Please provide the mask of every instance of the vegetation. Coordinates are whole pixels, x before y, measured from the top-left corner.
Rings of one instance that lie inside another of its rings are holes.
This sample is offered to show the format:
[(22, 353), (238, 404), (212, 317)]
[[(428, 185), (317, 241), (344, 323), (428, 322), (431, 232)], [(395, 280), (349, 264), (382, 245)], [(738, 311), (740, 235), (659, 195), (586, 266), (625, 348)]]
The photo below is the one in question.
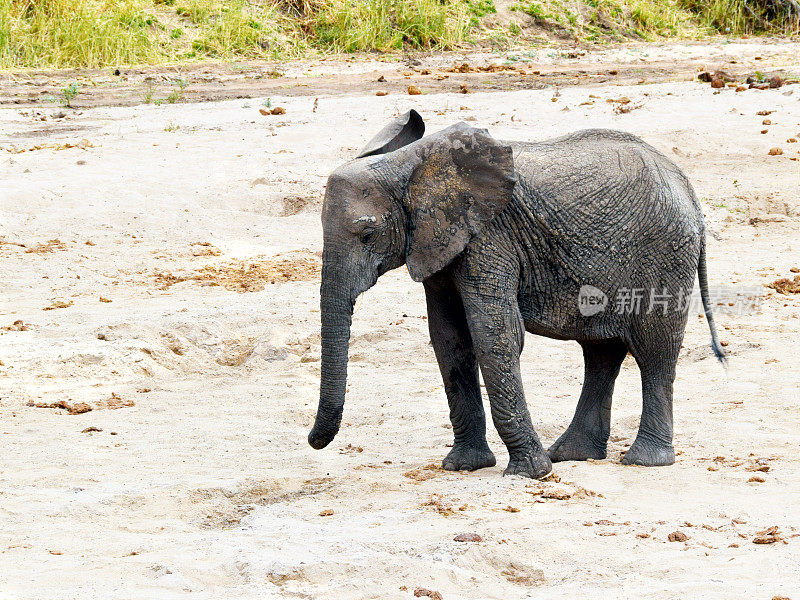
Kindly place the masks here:
[(494, 0), (0, 0), (0, 68), (92, 67), (236, 58), (289, 58), (317, 53), (414, 49), (447, 49), (485, 43), (517, 44), (530, 27), (557, 32), (579, 40), (594, 41), (672, 37), (697, 37), (717, 33), (740, 35), (762, 33), (796, 35), (800, 24), (800, 0), (519, 0), (501, 15)]
[(796, 35), (800, 29), (800, 1), (796, 0), (679, 0), (679, 6), (696, 13), (703, 24), (722, 33), (743, 34), (752, 34), (761, 32), (780, 33)]

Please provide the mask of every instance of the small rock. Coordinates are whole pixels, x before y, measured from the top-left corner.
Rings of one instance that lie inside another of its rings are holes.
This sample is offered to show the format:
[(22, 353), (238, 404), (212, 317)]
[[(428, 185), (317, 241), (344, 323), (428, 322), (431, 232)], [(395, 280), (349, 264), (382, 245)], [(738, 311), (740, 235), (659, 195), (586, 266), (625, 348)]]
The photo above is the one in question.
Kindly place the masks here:
[(685, 542), (690, 538), (686, 534), (680, 531), (676, 531), (668, 534), (668, 541), (673, 542)]
[(92, 407), (87, 404), (83, 402), (78, 402), (74, 404), (67, 407), (68, 414), (73, 415), (81, 414), (92, 411)]
[(102, 429), (92, 426), (82, 429), (81, 433), (101, 432), (102, 432)]
[(470, 93), (470, 91), (467, 85), (463, 83), (460, 86), (459, 93), (466, 94)]
[(774, 75), (768, 79), (769, 84), (769, 88), (774, 89), (780, 88), (784, 84), (784, 80), (778, 75)]
[(759, 476), (754, 476), (749, 479), (748, 478), (748, 483), (763, 483), (766, 481), (763, 477)]
[(376, 96), (382, 97), (383, 96), (387, 96), (389, 92), (385, 91), (377, 91), (376, 94)]
[(417, 587), (413, 592), (414, 597), (423, 597), (423, 596), (431, 598), (433, 600), (443, 600), (442, 594), (437, 591), (429, 590), (425, 588)]
[(420, 89), (416, 86), (412, 84), (408, 88), (408, 94), (411, 95), (421, 95), (422, 93)]
[(772, 124), (771, 120), (769, 119), (764, 119), (761, 124), (767, 126)]
[(276, 107), (271, 110), (271, 115), (281, 115), (286, 114), (286, 109), (282, 107)]
[(564, 489), (548, 489), (543, 491), (541, 497), (545, 499), (562, 500), (566, 500), (571, 498), (572, 494), (568, 491)]
[(711, 87), (714, 88), (723, 88), (725, 87), (725, 83), (722, 79), (718, 78), (716, 78), (711, 81)]
[(333, 509), (325, 509), (321, 511), (320, 510), (319, 516), (325, 517), (327, 516), (331, 516), (335, 513)]
[(783, 150), (778, 147), (774, 147), (776, 148), (771, 148), (768, 153), (769, 156), (781, 155), (783, 154)]
[(783, 540), (778, 530), (777, 526), (773, 526), (769, 528), (757, 533), (753, 540), (753, 544), (770, 544)]
[(386, 82), (385, 76), (381, 75), (377, 80), (377, 82)]
[(453, 540), (457, 542), (479, 542), (483, 541), (481, 536), (475, 533), (463, 533), (455, 536)]

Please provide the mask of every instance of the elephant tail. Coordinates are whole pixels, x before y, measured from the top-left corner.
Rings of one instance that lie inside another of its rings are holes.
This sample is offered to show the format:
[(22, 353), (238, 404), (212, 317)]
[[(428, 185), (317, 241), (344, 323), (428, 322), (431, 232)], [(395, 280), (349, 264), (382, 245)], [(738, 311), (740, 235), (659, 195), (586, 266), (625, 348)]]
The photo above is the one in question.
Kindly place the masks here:
[(711, 343), (714, 353), (723, 366), (727, 368), (727, 359), (721, 347), (716, 330), (708, 289), (705, 241), (705, 237), (702, 238), (698, 266), (698, 276), (700, 292), (705, 315), (709, 326), (711, 337)]

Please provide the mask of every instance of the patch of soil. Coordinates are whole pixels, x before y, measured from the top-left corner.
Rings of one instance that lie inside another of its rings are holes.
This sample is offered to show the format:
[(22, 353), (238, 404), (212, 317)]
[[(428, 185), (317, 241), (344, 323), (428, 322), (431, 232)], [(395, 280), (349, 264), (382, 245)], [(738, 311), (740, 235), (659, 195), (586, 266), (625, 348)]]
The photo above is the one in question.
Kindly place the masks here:
[[(347, 96), (382, 93), (406, 94), (410, 85), (427, 93), (458, 93), (464, 84), (472, 92), (503, 91), (612, 82), (621, 85), (692, 78), (707, 68), (708, 57), (702, 56), (673, 59), (667, 58), (621, 64), (613, 54), (597, 53), (596, 59), (562, 39), (553, 46), (555, 60), (495, 65), (496, 56), (470, 52), (421, 52), (413, 54), (414, 66), (409, 67), (400, 60), (380, 60), (372, 71), (346, 72), (352, 63), (373, 60), (372, 55), (364, 54), (341, 59), (312, 59), (281, 64), (282, 68), (298, 73), (312, 72), (313, 78), (277, 72), (278, 63), (259, 60), (125, 68), (117, 76), (113, 69), (26, 71), (0, 82), (0, 105), (33, 106), (75, 80), (90, 82), (72, 103), (78, 109), (99, 106), (131, 106), (141, 104), (147, 92), (159, 98), (173, 91), (176, 73), (187, 83), (181, 102), (213, 101), (236, 98), (327, 96)], [(522, 37), (540, 38), (542, 34), (559, 39), (561, 35), (539, 27), (535, 20), (518, 11), (505, 11), (498, 6), (498, 12), (516, 20), (524, 16)], [(727, 65), (725, 74), (737, 81), (746, 79), (752, 70), (745, 65), (730, 65), (733, 54), (714, 57), (714, 62)], [(5, 148), (12, 152), (43, 149), (39, 146), (20, 149)], [(790, 73), (774, 72), (787, 84)], [(781, 69), (776, 63), (770, 70)]]
[(36, 144), (24, 147), (20, 147), (13, 145), (4, 148), (5, 151), (14, 154), (20, 154), (26, 152), (30, 152), (49, 149), (58, 151), (75, 148), (85, 150), (95, 147), (93, 143), (86, 139), (83, 139), (77, 142), (53, 143)]
[(215, 246), (208, 242), (196, 242), (191, 244), (191, 250), (192, 256), (198, 257), (213, 256), (221, 256), (221, 250)]
[(26, 331), (30, 328), (21, 320), (15, 320), (12, 325), (4, 326), (0, 328), (0, 330), (5, 331)]
[(159, 289), (165, 290), (177, 283), (188, 281), (195, 281), (205, 286), (222, 286), (228, 290), (241, 293), (262, 291), (266, 285), (294, 281), (312, 281), (319, 280), (321, 276), (321, 260), (318, 255), (307, 251), (295, 251), (268, 258), (230, 261), (219, 265), (208, 265), (193, 273), (177, 275), (169, 272), (157, 272), (154, 278)]
[(52, 304), (48, 306), (43, 308), (42, 310), (53, 310), (65, 308), (69, 307), (73, 305), (73, 301), (66, 302), (58, 300), (53, 302)]
[(404, 473), (403, 475), (408, 478), (419, 482), (429, 480), (445, 470), (439, 464), (433, 463), (428, 465), (410, 470)]
[(788, 295), (791, 294), (800, 293), (800, 275), (796, 275), (793, 279), (787, 278), (782, 278), (777, 280), (772, 283), (767, 285), (767, 287), (771, 288), (782, 294)]
[(134, 401), (130, 399), (125, 399), (117, 395), (116, 393), (112, 393), (110, 397), (97, 403), (95, 407), (97, 409), (107, 409), (112, 410), (131, 407), (135, 405)]
[(67, 413), (71, 415), (81, 414), (92, 411), (92, 407), (83, 402), (78, 402), (70, 404), (67, 400), (62, 400), (51, 403), (29, 401), (27, 405), (29, 407), (42, 408), (54, 408), (67, 410)]
[(443, 500), (439, 495), (434, 494), (430, 499), (422, 503), (420, 506), (431, 508), (444, 517), (455, 515), (455, 511), (452, 505)]
[(67, 250), (66, 245), (58, 239), (54, 239), (26, 248), (25, 253), (45, 254), (53, 252), (57, 250)]

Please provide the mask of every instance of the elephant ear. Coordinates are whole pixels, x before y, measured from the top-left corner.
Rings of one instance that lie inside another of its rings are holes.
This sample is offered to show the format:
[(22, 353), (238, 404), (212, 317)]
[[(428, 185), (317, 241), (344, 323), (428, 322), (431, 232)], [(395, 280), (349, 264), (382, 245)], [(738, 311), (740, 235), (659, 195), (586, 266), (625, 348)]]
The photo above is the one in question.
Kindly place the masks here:
[(506, 207), (511, 199), (516, 182), (512, 149), (492, 138), (485, 129), (474, 129), (465, 123), (459, 123), (429, 137), (403, 152), (412, 150), (416, 153), (418, 162), (412, 171), (406, 198), (410, 220), (406, 260), (410, 275), (416, 281), (421, 281), (444, 268), (462, 252), (471, 238), (475, 235)]
[(391, 152), (418, 140), (424, 135), (425, 129), (424, 119), (413, 109), (399, 117), (385, 127), (361, 149), (356, 159), (364, 157)]

